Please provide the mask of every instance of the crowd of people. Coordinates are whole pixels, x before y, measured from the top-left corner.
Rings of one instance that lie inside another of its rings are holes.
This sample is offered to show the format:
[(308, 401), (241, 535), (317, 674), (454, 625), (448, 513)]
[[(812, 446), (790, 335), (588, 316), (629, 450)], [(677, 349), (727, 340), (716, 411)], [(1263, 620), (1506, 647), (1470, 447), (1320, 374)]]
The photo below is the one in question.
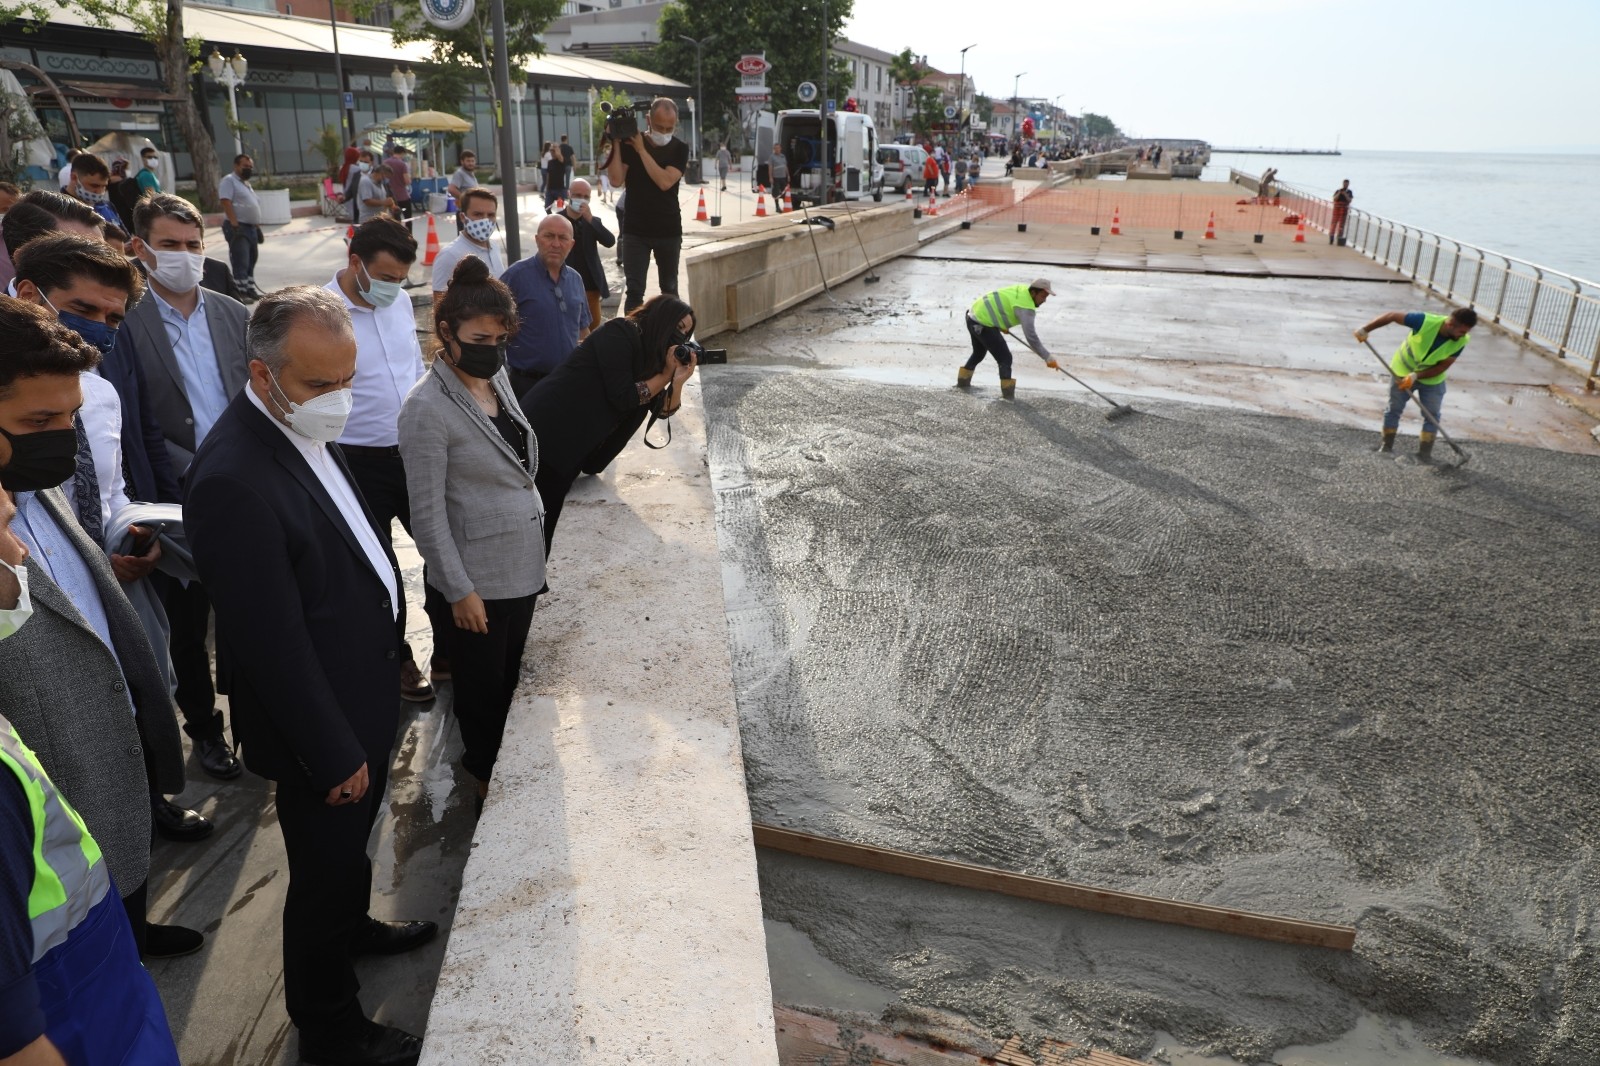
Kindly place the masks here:
[[(384, 800), (403, 700), (427, 702), (448, 682), (478, 809), (487, 796), (563, 501), (576, 478), (605, 470), (648, 418), (671, 418), (697, 365), (694, 311), (676, 296), (676, 112), (666, 103), (641, 135), (614, 147), (612, 180), (635, 195), (625, 242), (661, 269), (662, 294), (644, 301), (642, 272), (630, 269), (627, 314), (601, 324), (599, 250), (615, 240), (588, 210), (588, 182), (562, 175), (567, 200), (540, 222), (535, 256), (507, 266), (492, 238), (498, 199), (474, 183), (468, 157), (454, 177), (467, 221), (444, 272), (436, 262), (431, 335), (424, 350), (404, 285), (419, 252), (388, 168), (359, 148), (350, 166), (364, 214), (329, 282), (256, 293), (253, 310), (225, 290), (251, 278), (248, 259), (234, 258), (232, 271), (206, 258), (204, 221), (188, 201), (151, 187), (134, 204), (127, 234), (113, 233), (89, 163), (76, 165), (78, 197), (43, 190), (6, 198), (0, 232), (9, 263), (0, 305), (0, 667), (0, 1061), (177, 1063), (177, 1051), (157, 993), (139, 959), (185, 956), (204, 946), (203, 932), (148, 920), (152, 837), (194, 843), (213, 833), (211, 821), (173, 803), (192, 767), (225, 782), (248, 770), (270, 780), (290, 874), (283, 915), (283, 990), (303, 1062), (346, 1065), (415, 1063), (417, 1036), (370, 1020), (360, 1005), (353, 958), (409, 952), (437, 935), (435, 923), (371, 918), (368, 836)], [(424, 558), (424, 608), (432, 629), (428, 670), (406, 639), (406, 594), (390, 535), (398, 519)], [(236, 158), (224, 228), (230, 246), (259, 244), (248, 208), (249, 158)], [(656, 199), (671, 205), (671, 220), (651, 217)]]

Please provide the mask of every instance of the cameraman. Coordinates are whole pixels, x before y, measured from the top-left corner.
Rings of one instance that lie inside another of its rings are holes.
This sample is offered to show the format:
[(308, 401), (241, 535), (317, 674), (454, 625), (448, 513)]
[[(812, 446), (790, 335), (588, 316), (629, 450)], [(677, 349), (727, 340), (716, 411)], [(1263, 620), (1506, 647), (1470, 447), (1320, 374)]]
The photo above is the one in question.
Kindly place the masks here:
[(678, 201), (678, 187), (688, 160), (688, 144), (674, 138), (679, 112), (673, 100), (660, 96), (651, 103), (646, 127), (618, 145), (607, 166), (609, 181), (627, 193), (627, 212), (620, 229), (624, 238), (622, 256), (626, 285), (624, 314), (642, 306), (650, 258), (654, 251), (661, 293), (677, 295), (682, 236), (681, 210)]

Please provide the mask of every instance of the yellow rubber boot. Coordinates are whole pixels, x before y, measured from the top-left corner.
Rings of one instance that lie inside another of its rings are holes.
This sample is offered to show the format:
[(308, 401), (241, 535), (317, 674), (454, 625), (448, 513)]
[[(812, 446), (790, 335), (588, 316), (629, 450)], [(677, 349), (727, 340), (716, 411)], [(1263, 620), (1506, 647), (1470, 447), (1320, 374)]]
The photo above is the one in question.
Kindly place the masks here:
[(1382, 430), (1382, 436), (1378, 451), (1381, 453), (1389, 453), (1393, 451), (1397, 431), (1386, 428)]
[(1002, 398), (1012, 399), (1014, 397), (1016, 382), (1015, 378), (1005, 378), (1000, 381)]
[(957, 386), (961, 388), (966, 388), (970, 387), (974, 371), (964, 366), (958, 370), (958, 377)]
[(1418, 461), (1422, 463), (1432, 463), (1431, 455), (1436, 435), (1432, 432), (1424, 431), (1420, 434), (1417, 456)]

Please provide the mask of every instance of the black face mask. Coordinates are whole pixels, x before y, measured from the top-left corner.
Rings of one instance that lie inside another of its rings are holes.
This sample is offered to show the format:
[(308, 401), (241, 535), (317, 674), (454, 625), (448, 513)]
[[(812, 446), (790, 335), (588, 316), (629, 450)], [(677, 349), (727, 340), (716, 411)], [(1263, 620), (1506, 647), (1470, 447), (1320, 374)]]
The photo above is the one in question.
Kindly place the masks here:
[(0, 470), (0, 486), (11, 492), (38, 491), (55, 487), (71, 479), (76, 474), (78, 445), (76, 430), (71, 428), (17, 435), (0, 428), (12, 450), (10, 462)]
[(477, 344), (462, 342), (456, 342), (459, 353), (455, 361), (455, 366), (468, 375), (482, 379), (492, 378), (505, 363), (507, 345)]

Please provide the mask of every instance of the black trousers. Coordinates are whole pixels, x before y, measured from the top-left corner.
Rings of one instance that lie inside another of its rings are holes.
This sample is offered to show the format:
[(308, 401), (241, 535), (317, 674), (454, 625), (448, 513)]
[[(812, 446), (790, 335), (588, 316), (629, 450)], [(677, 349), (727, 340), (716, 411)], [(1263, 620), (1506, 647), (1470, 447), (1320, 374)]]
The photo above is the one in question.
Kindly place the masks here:
[(535, 384), (547, 375), (543, 372), (537, 371), (522, 370), (508, 366), (507, 369), (514, 396), (520, 401), (521, 397)]
[[(397, 448), (374, 448), (341, 446), (356, 485), (387, 539), (392, 540), (390, 533), (391, 524), (397, 517), (409, 536), (411, 532), (408, 491), (402, 459)], [(435, 655), (446, 654), (447, 629), (453, 628), (450, 608), (441, 594), (425, 582), (424, 609), (430, 621)], [(409, 641), (402, 652), (408, 661), (415, 660)]]
[(535, 475), (535, 484), (545, 508), (544, 531), (547, 560), (550, 553), (554, 532), (564, 505), (564, 500), (579, 472), (592, 475), (601, 473), (620, 453), (645, 420), (650, 410), (642, 407), (622, 418), (604, 439), (590, 451), (580, 465), (580, 471), (556, 469), (552, 464), (541, 463)]
[(283, 914), (283, 949), (285, 1004), (292, 1022), (304, 1033), (323, 1035), (352, 1032), (366, 1018), (358, 999), (360, 985), (349, 952), (351, 940), (367, 921), (371, 887), (371, 863), (366, 851), (370, 832), (385, 795), (391, 753), (368, 753), (369, 789), (359, 803), (331, 807), (304, 782), (278, 782), (275, 792), (277, 815), (287, 854), (289, 880)]
[(534, 611), (536, 594), (522, 597), (484, 601), (488, 634), (478, 634), (451, 624), (449, 645), (454, 689), (454, 707), (463, 740), (462, 766), (478, 780), (489, 781), (497, 758), (510, 705), (520, 674), (520, 665)]
[(653, 254), (656, 263), (660, 293), (677, 295), (682, 236), (652, 237), (628, 234), (621, 255), (625, 278), (624, 315), (644, 304), (648, 269)]
[(224, 715), (216, 708), (216, 696), (207, 641), (211, 612), (209, 598), (200, 581), (191, 581), (187, 586), (165, 574), (158, 574), (160, 592), (171, 630), (169, 646), (176, 685), (175, 701), (184, 720), (184, 731), (195, 740), (221, 738), (225, 727)]
[(995, 327), (982, 325), (968, 312), (965, 318), (965, 322), (972, 340), (972, 354), (965, 365), (968, 370), (975, 370), (987, 354), (992, 354), (998, 364), (1001, 379), (1010, 379), (1012, 375), (1012, 356), (1002, 331)]

